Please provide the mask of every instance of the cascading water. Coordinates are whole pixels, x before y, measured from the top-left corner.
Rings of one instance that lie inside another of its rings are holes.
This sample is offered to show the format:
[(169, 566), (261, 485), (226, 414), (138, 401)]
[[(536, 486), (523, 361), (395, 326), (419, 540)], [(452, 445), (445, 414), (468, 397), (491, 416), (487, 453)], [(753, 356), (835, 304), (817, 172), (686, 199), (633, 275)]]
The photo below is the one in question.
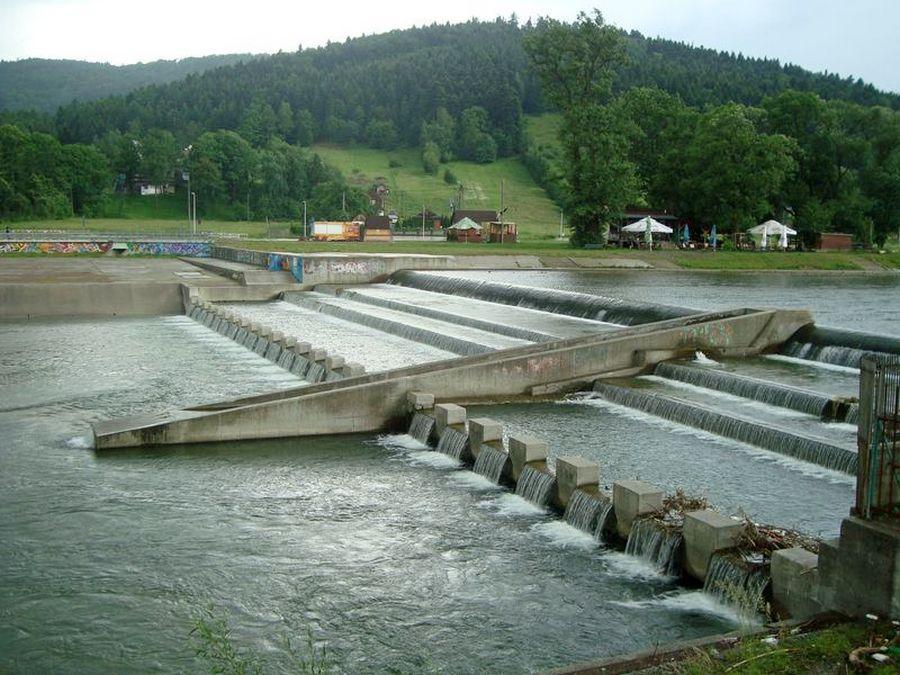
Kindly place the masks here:
[(782, 348), (781, 353), (791, 357), (822, 362), (845, 367), (859, 368), (861, 357), (872, 352), (877, 355), (888, 354), (900, 355), (900, 339), (894, 337), (856, 331), (815, 326), (809, 326), (798, 331)]
[(274, 342), (270, 342), (265, 352), (264, 356), (269, 360), (277, 363), (279, 357), (280, 357), (282, 349), (281, 346)]
[(529, 466), (525, 466), (519, 478), (516, 488), (516, 494), (521, 497), (541, 507), (547, 506), (555, 480), (552, 475)]
[(654, 371), (655, 375), (709, 389), (723, 392), (821, 417), (825, 415), (833, 400), (828, 396), (789, 386), (714, 369), (693, 367), (668, 362), (658, 363)]
[(857, 453), (850, 449), (832, 445), (825, 442), (747, 419), (722, 414), (692, 403), (635, 389), (616, 386), (597, 381), (593, 390), (605, 400), (649, 413), (670, 421), (691, 426), (712, 433), (849, 474), (855, 474), (858, 461)]
[(652, 519), (645, 518), (633, 521), (626, 547), (626, 553), (642, 558), (653, 564), (661, 573), (667, 576), (678, 576), (680, 572), (678, 555), (683, 539), (682, 531), (666, 526)]
[(844, 422), (851, 424), (858, 424), (859, 416), (859, 406), (856, 402), (848, 406), (847, 412), (845, 417)]
[(253, 350), (257, 355), (264, 356), (270, 344), (268, 340), (261, 336), (257, 339)]
[(236, 336), (239, 329), (237, 325), (232, 322), (226, 322), (226, 328), (225, 326), (224, 336), (230, 339), (235, 340)]
[(482, 476), (495, 483), (499, 483), (503, 474), (504, 469), (509, 463), (509, 455), (502, 450), (488, 445), (482, 445), (480, 451), (473, 468), (474, 472)]
[(263, 340), (263, 338), (259, 337), (254, 333), (250, 331), (246, 331), (246, 335), (241, 344), (248, 349), (255, 352), (255, 347), (258, 341)]
[(581, 490), (574, 490), (565, 511), (564, 518), (567, 523), (578, 529), (591, 534), (595, 532), (597, 520), (605, 506), (605, 502), (598, 497), (592, 496)]
[(468, 445), (468, 435), (449, 426), (444, 429), (437, 446), (437, 451), (447, 455), (455, 459), (460, 460)]
[(762, 566), (749, 563), (733, 552), (721, 551), (714, 553), (710, 561), (704, 585), (704, 591), (750, 615), (756, 615), (764, 609), (764, 593), (770, 579)]
[(292, 368), (295, 357), (295, 354), (289, 349), (282, 349), (277, 361), (277, 365), (287, 370), (292, 371)]
[(614, 504), (611, 498), (605, 498), (601, 505), (601, 508), (597, 516), (594, 532), (593, 532), (595, 540), (599, 542), (605, 542), (605, 533), (609, 528), (609, 523), (610, 519), (614, 514)]
[(426, 445), (430, 445), (431, 438), (435, 427), (436, 421), (432, 416), (419, 412), (415, 412), (412, 418), (408, 431), (409, 435), (418, 441)]
[(635, 325), (676, 318), (698, 313), (691, 309), (644, 303), (627, 303), (615, 298), (524, 286), (519, 286), (412, 271), (400, 271), (389, 277), (389, 283), (440, 293), (473, 298), (503, 304), (525, 307), (558, 314), (562, 314), (623, 325)]
[(309, 383), (316, 383), (324, 381), (326, 377), (326, 371), (323, 365), (317, 362), (309, 362), (308, 368), (306, 370), (304, 377)]
[(290, 371), (308, 381), (313, 382), (305, 377), (310, 368), (311, 362), (303, 356), (299, 355), (295, 355)]

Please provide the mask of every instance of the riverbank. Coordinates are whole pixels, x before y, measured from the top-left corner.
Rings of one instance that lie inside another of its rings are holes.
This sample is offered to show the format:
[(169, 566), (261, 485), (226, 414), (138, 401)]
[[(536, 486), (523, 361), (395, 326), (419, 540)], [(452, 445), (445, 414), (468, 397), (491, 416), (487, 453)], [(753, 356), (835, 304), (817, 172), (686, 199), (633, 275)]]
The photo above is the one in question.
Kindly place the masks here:
[[(536, 267), (555, 268), (588, 268), (629, 267), (638, 268), (727, 271), (764, 271), (768, 270), (791, 271), (851, 271), (878, 272), (900, 270), (900, 252), (768, 252), (684, 250), (576, 249), (563, 242), (522, 242), (515, 244), (474, 244), (443, 242), (386, 242), (380, 243), (348, 242), (333, 243), (280, 240), (241, 240), (239, 244), (233, 241), (220, 243), (249, 249), (301, 253), (380, 253), (450, 255), (464, 257), (497, 257), (497, 267), (503, 267), (503, 256), (531, 257), (537, 260)], [(517, 263), (508, 267), (521, 267)], [(633, 265), (627, 261), (639, 261)]]

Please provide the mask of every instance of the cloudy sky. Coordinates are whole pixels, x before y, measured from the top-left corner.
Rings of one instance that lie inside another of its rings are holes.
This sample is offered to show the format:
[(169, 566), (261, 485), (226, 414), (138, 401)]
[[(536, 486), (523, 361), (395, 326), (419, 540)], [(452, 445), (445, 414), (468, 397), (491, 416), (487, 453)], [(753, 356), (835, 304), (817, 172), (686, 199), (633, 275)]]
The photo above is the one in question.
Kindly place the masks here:
[(113, 0), (0, 0), (0, 59), (9, 60), (29, 57), (70, 58), (120, 64), (216, 53), (294, 51), (300, 44), (307, 46), (426, 23), (516, 15), (522, 20), (547, 14), (564, 19), (574, 18), (580, 10), (601, 9), (609, 22), (648, 34), (756, 56), (774, 57), (817, 71), (826, 70), (867, 80), (882, 88), (900, 93), (900, 42), (895, 34), (900, 24), (900, 0), (592, 0), (458, 0), (450, 3), (404, 0), (313, 2), (306, 0), (152, 0), (142, 3)]

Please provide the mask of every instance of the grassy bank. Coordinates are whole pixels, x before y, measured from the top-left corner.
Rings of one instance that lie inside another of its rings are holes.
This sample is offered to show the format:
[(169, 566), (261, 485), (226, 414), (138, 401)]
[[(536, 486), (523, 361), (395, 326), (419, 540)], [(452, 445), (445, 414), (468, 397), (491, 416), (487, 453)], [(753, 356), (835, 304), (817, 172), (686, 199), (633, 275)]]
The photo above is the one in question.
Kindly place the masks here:
[[(721, 653), (703, 651), (678, 664), (658, 667), (647, 671), (654, 673), (677, 673), (683, 675), (706, 675), (712, 673), (733, 673), (745, 675), (755, 675), (807, 673), (841, 673), (861, 671), (873, 673), (897, 673), (900, 660), (900, 640), (897, 635), (897, 628), (889, 622), (870, 622), (845, 624), (806, 634), (789, 634), (763, 640), (757, 636), (745, 638), (734, 648)], [(871, 655), (883, 647), (885, 651), (880, 652), (891, 660), (882, 664)], [(861, 663), (855, 666), (849, 659), (854, 653)]]
[[(761, 253), (664, 250), (658, 251), (637, 251), (622, 249), (588, 250), (571, 248), (567, 243), (526, 241), (508, 245), (490, 244), (440, 243), (419, 242), (367, 243), (358, 242), (336, 243), (285, 241), (274, 242), (249, 240), (240, 242), (238, 246), (255, 249), (305, 253), (322, 252), (363, 253), (393, 253), (467, 256), (471, 255), (490, 256), (519, 255), (540, 257), (546, 266), (573, 266), (571, 258), (616, 259), (638, 259), (660, 268), (695, 270), (796, 270), (875, 271), (883, 269), (900, 269), (900, 252), (882, 254), (857, 252), (838, 253), (824, 252), (793, 253), (773, 252)], [(223, 240), (224, 245), (235, 245)]]

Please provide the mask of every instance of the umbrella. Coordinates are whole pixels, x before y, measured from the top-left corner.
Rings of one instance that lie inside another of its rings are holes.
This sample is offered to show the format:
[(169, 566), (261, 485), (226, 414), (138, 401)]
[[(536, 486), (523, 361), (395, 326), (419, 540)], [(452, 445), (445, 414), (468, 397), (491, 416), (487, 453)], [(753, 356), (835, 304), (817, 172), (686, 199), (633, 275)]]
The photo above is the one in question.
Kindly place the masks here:
[(631, 233), (639, 233), (644, 232), (649, 224), (652, 233), (665, 233), (669, 234), (673, 233), (673, 229), (654, 219), (648, 216), (623, 227), (621, 231)]
[(713, 250), (715, 250), (717, 246), (717, 229), (715, 224), (711, 227), (710, 242)]
[(646, 226), (644, 238), (649, 248), (652, 249), (652, 226), (651, 221), (652, 219), (648, 217), (644, 220), (646, 220)]
[(690, 240), (690, 231), (687, 222), (684, 226), (682, 234), (682, 238), (685, 243), (688, 243)]
[(764, 223), (753, 227), (748, 230), (749, 233), (754, 234), (761, 234), (766, 231), (769, 235), (781, 235), (782, 230), (786, 230), (788, 235), (792, 236), (798, 234), (795, 230), (774, 220), (769, 220)]

